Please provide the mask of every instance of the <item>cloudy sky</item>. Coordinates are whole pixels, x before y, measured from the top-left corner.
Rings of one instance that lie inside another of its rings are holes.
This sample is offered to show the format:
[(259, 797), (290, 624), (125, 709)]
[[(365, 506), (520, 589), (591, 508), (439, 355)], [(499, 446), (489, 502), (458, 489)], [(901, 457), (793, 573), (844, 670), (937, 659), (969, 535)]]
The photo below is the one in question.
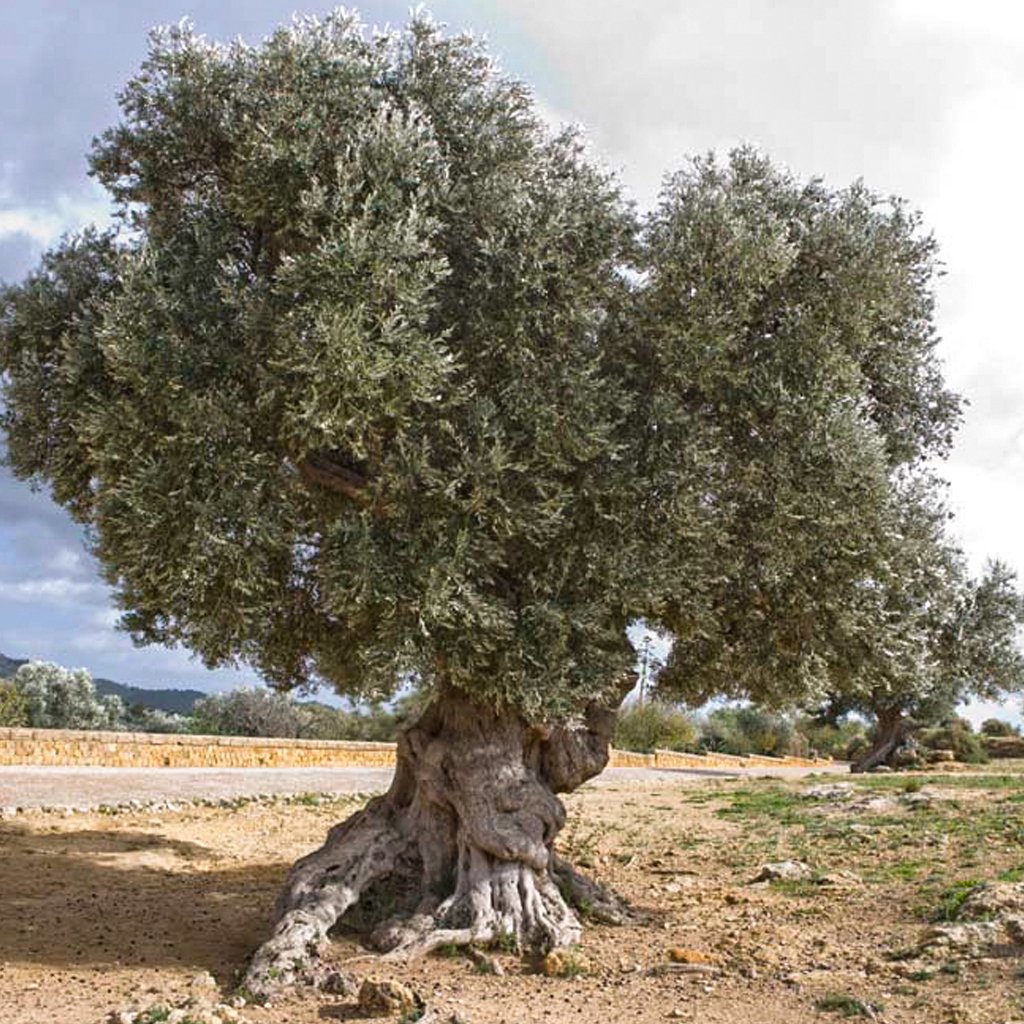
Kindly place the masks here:
[[(663, 174), (695, 153), (751, 141), (803, 176), (820, 175), (837, 186), (862, 177), (876, 190), (901, 194), (921, 209), (942, 244), (948, 273), (941, 283), (939, 312), (947, 377), (971, 402), (956, 453), (947, 468), (959, 535), (975, 567), (992, 554), (1024, 570), (1024, 346), (1016, 336), (1024, 202), (1019, 182), (1024, 143), (1019, 124), (1024, 105), (1024, 6), (1003, 0), (646, 0), (642, 4), (589, 0), (438, 0), (430, 9), (452, 27), (485, 33), (507, 69), (529, 81), (552, 118), (585, 124), (600, 156), (618, 170), (640, 204), (650, 204)], [(257, 40), (295, 11), (294, 0), (92, 0), (4, 0), (0, 14), (0, 280), (18, 281), (62, 232), (106, 217), (107, 203), (86, 178), (84, 156), (91, 138), (117, 118), (115, 93), (144, 57), (147, 29), (189, 17), (212, 38)], [(0, 652), (87, 665), (97, 674), (153, 686), (170, 682), (214, 690), (235, 684), (245, 674), (209, 673), (178, 650), (138, 649), (114, 629), (116, 614), (74, 527), (60, 510), (0, 469)], [(365, 22), (380, 24), (405, 21), (408, 3), (380, 0), (360, 7)], [(332, 5), (309, 2), (299, 13), (323, 13)]]

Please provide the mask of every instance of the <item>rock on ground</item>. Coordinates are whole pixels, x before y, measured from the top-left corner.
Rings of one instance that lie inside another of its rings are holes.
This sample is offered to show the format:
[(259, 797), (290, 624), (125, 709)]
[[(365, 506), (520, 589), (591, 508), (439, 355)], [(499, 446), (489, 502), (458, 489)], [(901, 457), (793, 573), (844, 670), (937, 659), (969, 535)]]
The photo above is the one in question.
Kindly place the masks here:
[(1024, 882), (981, 884), (966, 898), (957, 913), (955, 922), (934, 926), (922, 935), (919, 953), (934, 958), (961, 959), (986, 956), (996, 952), (1006, 955), (1024, 955)]
[(784, 861), (765, 864), (753, 881), (755, 882), (785, 880), (792, 881), (810, 879), (813, 873), (809, 865), (800, 861), (788, 860)]

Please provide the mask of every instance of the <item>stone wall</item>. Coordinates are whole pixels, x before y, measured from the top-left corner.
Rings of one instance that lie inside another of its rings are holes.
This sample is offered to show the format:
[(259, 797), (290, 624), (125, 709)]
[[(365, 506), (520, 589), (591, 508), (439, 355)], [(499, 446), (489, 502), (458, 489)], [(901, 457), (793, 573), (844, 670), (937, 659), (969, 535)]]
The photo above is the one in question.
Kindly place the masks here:
[(612, 749), (609, 758), (609, 767), (618, 768), (655, 768), (655, 755)]
[(1024, 758), (1024, 737), (1018, 736), (995, 737), (991, 736), (982, 736), (983, 747), (992, 758), (1008, 758), (1019, 759)]
[(727, 769), (750, 769), (776, 767), (808, 767), (825, 766), (831, 763), (830, 760), (793, 757), (773, 757), (753, 754), (741, 756), (718, 753), (700, 754), (661, 750), (655, 750), (653, 767), (669, 769), (704, 768)]
[(65, 765), (127, 767), (391, 767), (395, 759), (395, 744), (389, 743), (325, 741), (312, 740), (64, 730), (0, 728), (0, 765)]
[[(263, 738), (36, 729), (0, 728), (0, 765), (46, 765), (128, 767), (391, 767), (395, 761), (395, 743)], [(811, 766), (828, 763), (797, 758), (777, 758), (752, 755), (744, 757), (722, 754), (688, 754), (660, 750), (650, 754), (611, 750), (610, 767), (651, 768), (739, 768)]]

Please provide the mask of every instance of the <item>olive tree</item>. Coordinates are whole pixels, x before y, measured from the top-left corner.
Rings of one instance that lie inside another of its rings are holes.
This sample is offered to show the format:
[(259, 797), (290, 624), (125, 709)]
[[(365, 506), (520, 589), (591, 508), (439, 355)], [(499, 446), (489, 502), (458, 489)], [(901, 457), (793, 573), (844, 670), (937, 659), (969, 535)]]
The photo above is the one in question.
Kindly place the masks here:
[(297, 737), (303, 734), (303, 708), (286, 695), (260, 688), (240, 688), (221, 694), (215, 694), (198, 700), (193, 709), (191, 719), (191, 731), (202, 734), (214, 734), (257, 737)]
[(374, 884), (409, 898), (371, 937), (394, 957), (504, 936), (543, 948), (575, 943), (582, 929), (574, 903), (613, 918), (618, 906), (556, 854), (565, 794), (604, 768), (618, 704), (635, 682), (627, 626), (640, 619), (674, 639), (677, 688), (790, 702), (824, 686), (848, 653), (849, 633), (830, 626), (871, 569), (890, 503), (892, 472), (947, 446), (958, 411), (935, 366), (930, 290), (936, 250), (911, 213), (859, 186), (839, 192), (796, 180), (751, 151), (695, 162), (666, 181), (659, 207), (641, 218), (575, 132), (550, 133), (525, 86), (504, 76), (480, 46), (417, 17), (404, 30), (367, 34), (349, 12), (285, 27), (259, 46), (211, 44), (185, 27), (156, 32), (147, 61), (121, 94), (122, 121), (94, 143), (90, 170), (118, 204), (119, 228), (69, 238), (4, 297), (0, 334), (10, 466), (40, 483), (84, 525), (136, 641), (188, 646), (210, 665), (248, 663), (281, 690), (324, 683), (358, 699), (380, 700), (412, 685), (425, 709), (400, 735), (392, 788), (330, 833), (323, 847), (295, 864), (276, 907), (274, 933), (253, 959), (246, 985), (263, 995), (303, 974), (330, 927)]
[[(893, 486), (889, 527), (877, 539), (874, 567), (849, 599), (838, 627), (848, 635), (843, 671), (828, 687), (826, 698), (813, 709), (814, 719), (821, 725), (835, 725), (852, 712), (873, 724), (872, 741), (853, 757), (852, 771), (865, 771), (882, 764), (892, 765), (919, 729), (954, 718), (957, 706), (972, 699), (999, 700), (1024, 690), (1024, 657), (1018, 643), (1024, 619), (1024, 598), (1017, 589), (1015, 573), (1003, 563), (990, 561), (980, 576), (971, 576), (963, 553), (946, 534), (950, 515), (942, 499), (942, 484), (933, 477), (923, 474)], [(872, 642), (856, 642), (867, 627)]]
[(116, 695), (97, 695), (90, 673), (84, 669), (70, 669), (51, 663), (34, 661), (20, 666), (12, 679), (13, 688), (20, 701), (26, 725), (37, 728), (80, 729), (118, 729), (124, 726), (124, 704)]
[(1024, 660), (1017, 641), (1024, 618), (1024, 601), (1016, 587), (1016, 576), (1004, 563), (990, 562), (978, 578), (968, 575), (960, 552), (943, 539), (923, 537), (912, 528), (904, 534), (893, 577), (879, 583), (872, 597), (878, 601), (881, 623), (875, 644), (865, 651), (853, 680), (848, 680), (842, 700), (845, 707), (868, 716), (875, 724), (872, 743), (852, 764), (853, 771), (865, 771), (881, 764), (892, 764), (897, 751), (921, 728), (953, 717), (956, 707), (971, 699), (1000, 700), (1024, 689)]
[(0, 680), (0, 727), (22, 727), (28, 725), (28, 715), (25, 699), (10, 680)]

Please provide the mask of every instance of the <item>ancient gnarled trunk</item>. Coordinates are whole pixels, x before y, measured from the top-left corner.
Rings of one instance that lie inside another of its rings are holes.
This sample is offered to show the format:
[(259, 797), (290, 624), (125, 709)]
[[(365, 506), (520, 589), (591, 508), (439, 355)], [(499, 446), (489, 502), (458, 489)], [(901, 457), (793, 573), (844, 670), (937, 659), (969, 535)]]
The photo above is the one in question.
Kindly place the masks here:
[(391, 892), (413, 894), (413, 906), (376, 927), (371, 942), (392, 957), (412, 957), (445, 945), (504, 941), (545, 949), (569, 945), (579, 940), (581, 924), (571, 904), (574, 894), (611, 919), (621, 908), (553, 854), (553, 843), (566, 818), (558, 793), (571, 791), (605, 768), (615, 712), (591, 707), (581, 724), (547, 729), (532, 727), (515, 713), (499, 713), (475, 703), (456, 691), (447, 691), (399, 738), (396, 771), (390, 790), (330, 832), (323, 846), (294, 865), (277, 904), (273, 935), (255, 954), (244, 984), (253, 993), (261, 996), (309, 975), (328, 931), (372, 885), (387, 884)]
[(869, 750), (851, 766), (851, 772), (864, 772), (880, 765), (890, 764), (893, 756), (911, 732), (912, 724), (899, 709), (886, 709), (878, 713), (874, 740)]

